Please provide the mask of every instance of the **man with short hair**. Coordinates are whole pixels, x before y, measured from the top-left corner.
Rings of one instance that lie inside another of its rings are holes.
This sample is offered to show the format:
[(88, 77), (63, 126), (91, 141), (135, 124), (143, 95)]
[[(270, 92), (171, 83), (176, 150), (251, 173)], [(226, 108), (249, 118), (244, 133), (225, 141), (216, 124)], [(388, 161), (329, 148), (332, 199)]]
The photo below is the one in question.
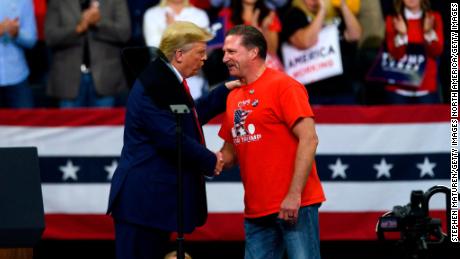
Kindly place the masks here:
[(267, 45), (262, 33), (252, 26), (238, 25), (228, 32), (223, 46), (224, 56), (223, 61), (227, 66), (231, 75), (239, 79), (242, 85), (230, 93), (227, 100), (227, 106), (219, 134), (225, 141), (222, 149), (225, 165), (232, 165), (237, 157), (240, 167), (241, 176), (245, 191), (245, 230), (246, 238), (245, 259), (272, 258), (281, 259), (286, 249), (289, 259), (320, 258), (319, 239), (318, 208), (325, 199), (320, 180), (317, 174), (314, 158), (318, 142), (311, 108), (308, 102), (308, 95), (304, 86), (284, 73), (265, 67)]
[(125, 89), (127, 85), (120, 55), (121, 47), (129, 40), (131, 33), (130, 19), (126, 0), (49, 0), (45, 23), (45, 40), (52, 53), (47, 89), (47, 94), (58, 99), (60, 108), (90, 107), (113, 107), (116, 103), (116, 95)]
[(184, 203), (183, 232), (189, 233), (206, 222), (207, 208), (204, 175), (211, 176), (219, 174), (223, 166), (221, 153), (214, 153), (206, 148), (201, 126), (225, 109), (226, 98), (232, 85), (217, 87), (206, 96), (195, 103), (191, 97), (185, 79), (198, 73), (207, 57), (206, 52), (206, 42), (213, 38), (210, 33), (190, 22), (175, 22), (165, 30), (157, 55), (139, 76), (132, 88), (127, 102), (124, 135), (124, 144), (119, 164), (112, 179), (108, 211), (114, 219), (115, 225), (116, 250), (117, 258), (138, 258), (163, 259), (167, 251), (170, 232), (177, 231), (178, 210), (177, 205), (177, 163), (176, 118), (170, 109), (170, 105), (179, 104), (186, 104), (191, 112), (182, 116), (182, 162)]

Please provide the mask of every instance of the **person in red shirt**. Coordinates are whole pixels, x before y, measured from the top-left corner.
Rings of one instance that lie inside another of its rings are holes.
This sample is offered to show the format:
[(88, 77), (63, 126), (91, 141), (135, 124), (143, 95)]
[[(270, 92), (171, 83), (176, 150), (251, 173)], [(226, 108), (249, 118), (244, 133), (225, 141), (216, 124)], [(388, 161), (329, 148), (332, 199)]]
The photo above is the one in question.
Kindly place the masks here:
[(424, 51), (426, 58), (426, 64), (424, 74), (419, 87), (407, 87), (396, 85), (389, 85), (386, 87), (388, 103), (406, 104), (417, 103), (440, 103), (437, 83), (438, 77), (437, 58), (442, 54), (444, 41), (443, 34), (443, 26), (441, 17), (439, 13), (431, 10), (429, 0), (394, 0), (395, 15), (391, 15), (386, 18), (386, 42), (388, 50), (393, 59), (399, 60), (409, 53), (409, 48), (415, 46), (420, 46)]
[(268, 258), (282, 258), (286, 249), (290, 258), (320, 258), (319, 247), (319, 235), (318, 208), (325, 199), (322, 187), (317, 173), (314, 159), (318, 142), (312, 110), (308, 102), (308, 95), (304, 86), (282, 72), (266, 67), (265, 62), (267, 51), (267, 44), (261, 32), (254, 27), (246, 25), (237, 25), (228, 32), (223, 45), (224, 56), (223, 61), (228, 68), (230, 75), (239, 79), (242, 86), (229, 94), (221, 128), (218, 135), (225, 140), (222, 150), (225, 165), (231, 165), (238, 159), (241, 175), (245, 191), (244, 204), (246, 242), (245, 259)]

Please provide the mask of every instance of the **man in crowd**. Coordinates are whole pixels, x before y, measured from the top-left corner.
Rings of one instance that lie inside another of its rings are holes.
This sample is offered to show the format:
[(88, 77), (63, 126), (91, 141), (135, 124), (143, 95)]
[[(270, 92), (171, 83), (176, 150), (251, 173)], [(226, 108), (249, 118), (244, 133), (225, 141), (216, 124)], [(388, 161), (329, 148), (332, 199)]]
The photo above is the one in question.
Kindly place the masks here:
[(47, 45), (51, 48), (52, 56), (51, 65), (48, 83), (47, 94), (58, 99), (60, 108), (85, 107), (111, 107), (115, 105), (115, 96), (127, 86), (120, 57), (121, 46), (130, 39), (130, 24), (128, 8), (125, 0), (106, 0), (102, 1), (90, 0), (49, 0), (45, 23), (45, 38)]

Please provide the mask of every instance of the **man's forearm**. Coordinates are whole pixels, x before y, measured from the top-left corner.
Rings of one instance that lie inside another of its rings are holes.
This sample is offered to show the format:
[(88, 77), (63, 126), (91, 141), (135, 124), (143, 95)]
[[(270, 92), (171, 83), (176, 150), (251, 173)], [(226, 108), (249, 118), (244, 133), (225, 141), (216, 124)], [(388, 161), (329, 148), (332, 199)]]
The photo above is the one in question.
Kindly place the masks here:
[(306, 140), (300, 140), (299, 143), (296, 154), (295, 162), (294, 171), (290, 186), (288, 193), (295, 195), (301, 195), (304, 188), (310, 172), (312, 168), (314, 158), (316, 150), (316, 144)]
[(303, 118), (294, 125), (293, 130), (294, 135), (298, 138), (298, 143), (295, 160), (293, 177), (292, 178), (288, 194), (295, 195), (301, 195), (304, 188), (313, 164), (317, 146), (318, 144), (318, 140), (315, 129), (314, 122), (313, 118)]

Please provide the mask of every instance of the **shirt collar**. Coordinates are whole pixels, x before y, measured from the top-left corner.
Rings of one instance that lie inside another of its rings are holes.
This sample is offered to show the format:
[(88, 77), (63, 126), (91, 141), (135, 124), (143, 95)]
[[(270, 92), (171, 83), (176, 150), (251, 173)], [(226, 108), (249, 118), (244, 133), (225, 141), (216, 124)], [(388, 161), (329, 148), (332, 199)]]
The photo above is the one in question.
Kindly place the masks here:
[(413, 12), (406, 8), (404, 8), (404, 16), (405, 16), (407, 20), (412, 20), (421, 19), (423, 14), (424, 13), (420, 10), (415, 12)]
[(182, 83), (184, 79), (180, 73), (171, 63), (167, 62), (166, 63), (171, 69), (174, 73), (180, 82)]

